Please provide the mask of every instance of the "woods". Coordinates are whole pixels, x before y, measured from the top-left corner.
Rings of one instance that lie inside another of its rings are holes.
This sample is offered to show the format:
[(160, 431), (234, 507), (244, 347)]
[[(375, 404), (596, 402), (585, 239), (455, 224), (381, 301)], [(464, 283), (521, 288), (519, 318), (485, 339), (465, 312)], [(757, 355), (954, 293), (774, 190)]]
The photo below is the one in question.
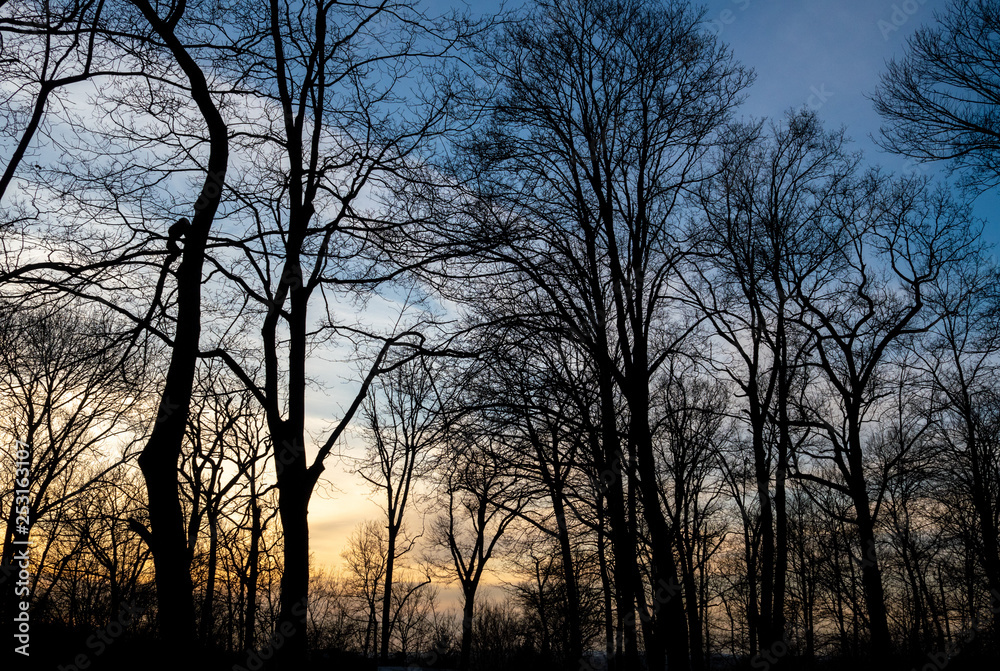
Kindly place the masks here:
[[(1000, 3), (960, 3), (915, 33), (872, 97), (887, 148), (916, 161), (942, 161), (957, 180), (895, 174), (873, 162), (807, 106), (770, 119), (749, 119), (741, 107), (756, 78), (695, 6), (670, 0), (534, 0), (495, 17), (395, 1), (12, 1), (0, 2), (3, 175), (0, 184), (0, 439), (3, 534), (0, 582), (5, 661), (52, 669), (120, 668), (160, 658), (194, 669), (379, 668), (618, 670), (978, 668), (996, 656), (1000, 633), (1000, 275), (973, 197), (995, 187), (990, 115)], [(316, 517), (352, 496), (366, 492), (378, 514), (353, 520), (336, 555)]]

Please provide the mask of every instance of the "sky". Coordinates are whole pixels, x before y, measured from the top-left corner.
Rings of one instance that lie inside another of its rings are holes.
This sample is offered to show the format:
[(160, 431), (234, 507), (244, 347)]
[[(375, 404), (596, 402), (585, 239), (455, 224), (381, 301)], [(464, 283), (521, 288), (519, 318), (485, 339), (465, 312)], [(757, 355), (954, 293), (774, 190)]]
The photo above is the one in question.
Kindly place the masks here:
[[(904, 55), (907, 39), (920, 25), (934, 22), (934, 13), (947, 9), (948, 0), (710, 0), (705, 3), (705, 28), (732, 48), (735, 58), (755, 71), (757, 77), (737, 115), (781, 119), (787, 110), (805, 106), (814, 109), (829, 129), (843, 127), (868, 160), (896, 173), (919, 171), (944, 180), (944, 170), (933, 166), (918, 166), (901, 157), (881, 151), (871, 138), (879, 133), (881, 121), (867, 96), (876, 89), (887, 60)], [(361, 478), (347, 472), (347, 465), (330, 463), (326, 474), (340, 491), (314, 501), (311, 510), (311, 537), (317, 562), (335, 566), (347, 535), (360, 520), (380, 515)], [(987, 192), (975, 202), (975, 214), (986, 220), (986, 238), (995, 244), (1000, 240), (1000, 198)], [(347, 399), (357, 383), (347, 380), (330, 396), (332, 406)], [(499, 1), (465, 3), (475, 15), (497, 11)], [(431, 13), (464, 4), (455, 0), (432, 0), (425, 5)], [(316, 428), (336, 414), (328, 415), (329, 407), (315, 407), (314, 424)], [(507, 2), (508, 9), (522, 4)]]
[[(944, 166), (918, 165), (900, 156), (881, 151), (873, 141), (882, 123), (868, 97), (877, 87), (888, 60), (905, 55), (907, 38), (923, 24), (933, 25), (936, 13), (943, 13), (951, 3), (946, 0), (710, 0), (705, 3), (707, 28), (733, 50), (735, 58), (755, 71), (756, 77), (740, 113), (754, 117), (781, 118), (787, 109), (805, 106), (814, 109), (830, 130), (843, 126), (867, 160), (897, 174), (918, 172), (945, 180)], [(986, 220), (985, 235), (992, 244), (1000, 243), (1000, 199), (992, 192), (978, 196), (974, 204), (975, 215)]]
[[(844, 125), (867, 153), (876, 149), (866, 135), (877, 132), (880, 121), (865, 96), (876, 88), (886, 59), (903, 54), (907, 37), (923, 22), (933, 21), (933, 11), (944, 9), (948, 3), (941, 0), (912, 0), (893, 2), (882, 0), (712, 0), (705, 5), (708, 29), (731, 47), (737, 59), (755, 70), (757, 79), (743, 108), (744, 113), (756, 116), (780, 116), (786, 109), (806, 106), (815, 110), (832, 127)], [(902, 161), (897, 159), (888, 161), (887, 167), (901, 169)]]
[[(935, 13), (947, 9), (949, 0), (708, 0), (701, 3), (705, 10), (705, 29), (732, 48), (735, 58), (756, 72), (756, 80), (737, 116), (781, 118), (787, 110), (806, 106), (815, 110), (829, 129), (843, 126), (869, 160), (897, 173), (919, 170), (931, 175), (942, 175), (941, 169), (911, 165), (901, 157), (881, 152), (870, 137), (878, 134), (881, 121), (867, 96), (875, 90), (888, 59), (904, 55), (907, 39), (920, 25), (933, 23)], [(349, 464), (332, 459), (327, 465), (326, 478), (333, 485), (316, 494), (311, 507), (311, 538), (316, 563), (337, 566), (346, 537), (360, 521), (377, 517), (380, 512), (361, 478), (351, 473)], [(344, 365), (348, 352), (310, 363), (311, 373), (331, 386), (324, 395), (313, 396), (310, 405), (310, 429), (322, 436), (350, 402), (359, 385), (356, 366)], [(987, 239), (1000, 243), (1000, 199), (988, 193), (977, 199), (975, 213), (986, 220)], [(424, 0), (429, 14), (463, 6), (474, 14), (491, 14), (501, 6), (499, 1)], [(517, 8), (523, 0), (508, 0), (506, 7)]]

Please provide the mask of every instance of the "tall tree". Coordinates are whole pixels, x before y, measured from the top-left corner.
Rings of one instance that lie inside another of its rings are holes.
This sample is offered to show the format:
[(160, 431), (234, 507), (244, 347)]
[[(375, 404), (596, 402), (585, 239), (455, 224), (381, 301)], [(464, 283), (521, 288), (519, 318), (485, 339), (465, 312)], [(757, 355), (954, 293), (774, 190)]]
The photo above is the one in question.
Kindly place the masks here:
[(994, 636), (1000, 635), (1000, 456), (998, 439), (998, 390), (995, 382), (1000, 348), (1000, 334), (997, 327), (996, 267), (982, 259), (971, 258), (960, 275), (942, 286), (945, 290), (942, 298), (949, 307), (931, 333), (929, 346), (922, 350), (922, 366), (930, 375), (934, 388), (940, 396), (937, 404), (940, 415), (940, 439), (943, 443), (946, 463), (950, 464), (943, 486), (951, 489), (957, 485), (978, 523), (980, 537), (975, 547), (980, 559), (991, 596)]
[(765, 651), (785, 639), (785, 579), (788, 557), (785, 493), (792, 447), (791, 408), (795, 386), (802, 386), (802, 365), (810, 346), (809, 339), (796, 334), (795, 320), (801, 310), (793, 300), (796, 290), (807, 292), (836, 268), (830, 262), (837, 248), (826, 231), (832, 226), (831, 202), (855, 174), (860, 157), (848, 152), (844, 132), (825, 132), (814, 112), (789, 112), (782, 123), (736, 125), (719, 157), (715, 175), (701, 187), (704, 223), (694, 229), (694, 240), (685, 273), (686, 298), (709, 323), (726, 350), (708, 358), (707, 364), (732, 380), (740, 391), (752, 453), (760, 529), (759, 567), (748, 567), (748, 579), (755, 583), (760, 572), (759, 597), (751, 604), (750, 623), (751, 645)]
[(192, 201), (193, 216), (175, 238), (183, 237), (183, 248), (178, 251), (176, 244), (164, 263), (164, 272), (179, 255), (180, 263), (176, 271), (176, 307), (171, 357), (162, 392), (156, 422), (138, 460), (148, 491), (151, 547), (154, 559), (159, 606), (158, 613), (161, 636), (167, 641), (184, 646), (192, 646), (195, 633), (195, 616), (187, 539), (178, 490), (179, 460), (188, 419), (196, 364), (200, 349), (202, 274), (209, 235), (221, 200), (229, 161), (228, 129), (201, 65), (177, 33), (177, 25), (185, 19), (186, 4), (173, 6), (166, 17), (161, 16), (158, 7), (145, 0), (135, 0), (134, 4), (156, 34), (185, 77), (192, 101), (203, 119), (209, 145), (206, 171), (199, 196)]
[[(407, 191), (430, 188), (433, 183), (421, 165), (453, 123), (454, 96), (434, 78), (432, 61), (447, 59), (472, 27), (458, 16), (427, 18), (412, 2), (330, 3), (315, 0), (271, 0), (263, 19), (253, 10), (233, 16), (255, 38), (226, 63), (233, 78), (245, 77), (248, 89), (238, 125), (246, 128), (239, 150), (249, 156), (269, 156), (281, 170), (250, 161), (237, 178), (232, 234), (214, 239), (213, 268), (233, 286), (248, 307), (238, 317), (259, 329), (263, 379), (258, 385), (224, 341), (205, 355), (222, 357), (264, 407), (274, 455), (284, 547), (281, 601), (281, 625), (293, 634), (277, 652), (276, 664), (290, 666), (302, 664), (306, 654), (309, 553), (308, 506), (327, 458), (366, 397), (368, 387), (378, 375), (401, 363), (404, 357), (385, 363), (394, 347), (421, 350), (426, 334), (397, 324), (386, 333), (341, 318), (336, 302), (369, 299), (376, 291), (429, 260), (453, 253), (419, 212), (408, 210)], [(374, 349), (357, 392), (331, 430), (319, 440), (317, 455), (310, 459), (306, 452), (307, 362), (313, 347), (338, 337), (361, 350)], [(259, 106), (274, 113), (257, 115)]]
[(367, 430), (367, 453), (357, 472), (374, 488), (382, 491), (387, 527), (387, 546), (382, 600), (381, 633), (379, 656), (382, 663), (387, 663), (391, 636), (394, 573), (397, 560), (413, 548), (416, 539), (406, 539), (403, 534), (405, 518), (410, 509), (407, 505), (417, 497), (418, 479), (427, 473), (432, 449), (444, 438), (448, 425), (440, 391), (431, 362), (425, 359), (414, 359), (383, 376), (370, 390), (363, 409), (364, 420)]
[[(888, 179), (875, 170), (845, 190), (832, 207), (838, 226), (834, 233), (839, 257), (833, 263), (837, 270), (817, 293), (795, 292), (804, 313), (798, 322), (811, 333), (817, 349), (810, 366), (822, 376), (822, 384), (814, 387), (815, 396), (801, 423), (819, 431), (826, 440), (821, 449), (801, 453), (836, 468), (837, 480), (798, 471), (794, 475), (830, 487), (849, 497), (853, 505), (853, 521), (858, 535), (861, 576), (870, 627), (872, 654), (876, 660), (888, 660), (892, 649), (882, 571), (876, 535), (876, 524), (885, 490), (884, 480), (871, 472), (866, 427), (879, 416), (889, 366), (905, 344), (939, 320), (941, 315), (932, 301), (935, 284), (954, 274), (976, 249), (968, 209), (953, 202), (944, 191), (928, 191), (925, 180)], [(910, 444), (903, 444), (895, 459), (900, 459)]]
[(685, 354), (670, 356), (656, 381), (657, 387), (652, 395), (654, 444), (658, 461), (662, 505), (677, 533), (678, 554), (691, 647), (692, 668), (703, 669), (709, 664), (706, 632), (708, 604), (704, 596), (704, 570), (725, 539), (724, 527), (714, 520), (721, 506), (719, 490), (716, 486), (719, 447), (726, 442), (723, 433), (724, 421), (729, 409), (730, 389), (724, 383), (697, 375), (697, 367)]
[[(155, 234), (135, 245), (135, 236), (125, 236), (127, 241), (100, 234), (96, 255), (83, 254), (76, 235), (72, 233), (57, 258), (15, 269), (14, 274), (24, 277), (27, 270), (35, 272), (27, 281), (101, 302), (136, 320), (138, 330), (151, 328), (173, 347), (159, 406), (158, 418), (139, 459), (149, 494), (151, 538), (158, 587), (161, 636), (172, 641), (191, 643), (194, 633), (194, 618), (183, 521), (178, 493), (178, 462), (187, 416), (201, 329), (201, 288), (205, 247), (220, 201), (228, 163), (228, 131), (199, 60), (205, 45), (189, 46), (189, 40), (207, 11), (203, 3), (179, 3), (163, 17), (158, 4), (138, 0), (119, 6), (116, 12), (101, 12), (106, 3), (76, 3), (66, 25), (46, 23), (42, 28), (46, 32), (41, 85), (43, 93), (51, 93), (53, 83), (68, 84), (95, 74), (95, 39), (107, 36), (96, 28), (99, 14), (115, 22), (114, 50), (101, 49), (100, 57), (109, 63), (137, 64), (134, 74), (145, 78), (153, 104), (163, 99), (162, 90), (180, 91), (181, 106), (191, 107), (206, 138), (206, 162), (203, 168), (200, 193), (181, 208), (193, 218), (182, 217), (165, 235)], [(107, 297), (102, 270), (120, 274), (136, 260), (148, 266), (150, 257), (163, 261), (148, 313), (130, 312)], [(160, 299), (171, 273), (176, 282), (176, 300), (166, 329), (151, 327), (162, 308)], [(72, 174), (87, 173), (86, 163), (69, 168)], [(40, 115), (45, 109), (44, 95), (34, 110)], [(157, 252), (142, 247), (159, 241)], [(80, 67), (79, 75), (59, 71)], [(162, 240), (169, 239), (166, 254), (162, 249)], [(8, 173), (16, 168), (16, 161), (10, 162)], [(67, 50), (59, 56), (52, 48)], [(171, 266), (180, 258), (176, 272)]]
[(1000, 186), (1000, 124), (996, 118), (995, 108), (1000, 95), (1000, 46), (995, 38), (1000, 26), (1000, 3), (995, 0), (975, 0), (971, 2), (952, 2), (947, 10), (936, 16), (937, 25), (921, 27), (907, 40), (907, 52), (901, 59), (889, 61), (880, 86), (873, 97), (875, 109), (887, 122), (876, 141), (884, 148), (921, 162), (948, 161), (965, 176), (968, 185), (979, 188)]
[(259, 541), (259, 519), (254, 523), (253, 516), (260, 516), (259, 504), (255, 500), (266, 486), (261, 475), (265, 473), (266, 445), (261, 442), (259, 430), (263, 422), (259, 408), (250, 393), (228, 375), (220, 362), (203, 362), (198, 371), (192, 401), (192, 409), (182, 461), (182, 495), (187, 515), (188, 552), (195, 558), (204, 526), (208, 536), (204, 590), (200, 611), (199, 638), (208, 645), (214, 640), (216, 597), (219, 586), (220, 545), (223, 521), (230, 509), (244, 497), (249, 495), (251, 512), (250, 555)]
[(349, 581), (355, 593), (363, 602), (365, 609), (365, 630), (362, 654), (367, 657), (370, 653), (377, 658), (380, 629), (378, 625), (379, 609), (379, 592), (384, 586), (388, 550), (384, 527), (378, 522), (370, 520), (360, 524), (352, 534), (342, 555), (346, 562), (350, 577)]
[[(480, 393), (507, 403), (493, 420), (500, 422), (497, 431), (507, 434), (515, 444), (525, 446), (516, 452), (524, 463), (514, 463), (510, 466), (523, 477), (539, 481), (541, 493), (549, 499), (542, 515), (554, 518), (554, 526), (533, 519), (535, 527), (555, 538), (559, 552), (558, 566), (565, 595), (565, 609), (568, 646), (562, 661), (566, 668), (575, 668), (584, 654), (582, 595), (578, 582), (579, 570), (575, 549), (581, 540), (581, 528), (573, 523), (573, 490), (581, 475), (581, 461), (587, 464), (588, 437), (597, 438), (595, 427), (580, 415), (591, 412), (594, 400), (587, 369), (577, 371), (571, 362), (574, 358), (571, 344), (559, 339), (557, 334), (523, 334), (515, 331), (510, 341), (498, 339), (494, 333), (487, 335), (499, 348)], [(544, 586), (539, 586), (539, 598), (544, 600)]]
[[(483, 51), (483, 59), (501, 91), (489, 108), (492, 126), (472, 144), (476, 169), (490, 199), (501, 199), (521, 220), (505, 221), (516, 241), (496, 257), (521, 273), (534, 289), (549, 298), (552, 313), (595, 360), (602, 415), (601, 471), (614, 475), (607, 495), (618, 590), (618, 614), (626, 623), (624, 666), (631, 668), (639, 664), (633, 612), (639, 607), (649, 662), (658, 668), (665, 653), (673, 669), (688, 668), (688, 642), (682, 599), (669, 595), (678, 585), (674, 532), (660, 505), (650, 424), (650, 382), (671, 343), (665, 309), (678, 258), (673, 242), (681, 195), (698, 180), (701, 158), (747, 85), (750, 76), (733, 62), (729, 52), (699, 30), (700, 16), (683, 3), (557, 0), (537, 3)], [(637, 565), (636, 522), (621, 487), (636, 492), (652, 541), (653, 616), (648, 610)], [(623, 441), (617, 433), (619, 392), (627, 407), (627, 430)]]
[(506, 459), (499, 455), (507, 448), (501, 440), (466, 425), (465, 430), (452, 434), (448, 448), (439, 458), (438, 476), (440, 480), (444, 511), (434, 521), (432, 543), (446, 550), (453, 568), (451, 572), (460, 584), (463, 598), (460, 671), (469, 671), (476, 620), (476, 597), (488, 563), (505, 545), (509, 545), (508, 529), (518, 517), (526, 502), (523, 489), (505, 466)]

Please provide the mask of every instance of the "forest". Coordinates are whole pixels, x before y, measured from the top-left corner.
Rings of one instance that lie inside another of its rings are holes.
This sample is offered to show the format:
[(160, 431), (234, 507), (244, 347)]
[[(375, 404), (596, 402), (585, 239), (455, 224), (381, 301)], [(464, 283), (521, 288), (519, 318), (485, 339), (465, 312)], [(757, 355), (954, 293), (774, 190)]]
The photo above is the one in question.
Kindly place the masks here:
[[(528, 0), (494, 14), (408, 0), (0, 0), (0, 529), (0, 655), (4, 669), (397, 669), (617, 671), (989, 669), (1000, 652), (1000, 270), (990, 241), (997, 224), (973, 215), (974, 199), (1000, 186), (1000, 1), (955, 1), (907, 38), (904, 56), (887, 63), (871, 102), (883, 122), (879, 146), (918, 165), (941, 165), (944, 176), (881, 169), (807, 106), (777, 118), (751, 119), (740, 108), (755, 78), (695, 4), (673, 0)], [(353, 524), (338, 558), (316, 556), (327, 527), (310, 528), (310, 510), (346, 505), (350, 478), (381, 513)]]

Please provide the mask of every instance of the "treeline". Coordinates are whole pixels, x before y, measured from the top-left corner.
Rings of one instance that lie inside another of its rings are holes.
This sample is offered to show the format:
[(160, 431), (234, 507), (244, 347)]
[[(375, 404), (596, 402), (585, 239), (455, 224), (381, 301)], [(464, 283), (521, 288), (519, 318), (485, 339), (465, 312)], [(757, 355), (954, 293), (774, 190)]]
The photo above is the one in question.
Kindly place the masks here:
[[(4, 531), (0, 610), (11, 633), (27, 592), (35, 658), (65, 669), (165, 658), (195, 668), (368, 668), (377, 663), (436, 668), (686, 669), (977, 666), (996, 655), (1000, 628), (1000, 299), (997, 268), (970, 200), (995, 184), (996, 2), (960, 3), (910, 40), (906, 59), (890, 64), (874, 103), (886, 121), (884, 146), (919, 161), (950, 160), (956, 184), (875, 168), (812, 112), (791, 110), (780, 120), (746, 120), (738, 107), (754, 78), (687, 3), (631, 0), (539, 0), (504, 16), (432, 15), (409, 3), (64, 1), (0, 3), (6, 165), (2, 178), (2, 406)], [(311, 563), (308, 508), (337, 458), (368, 484), (385, 516), (356, 526), (336, 572)], [(19, 553), (30, 537), (30, 571), (23, 577)], [(460, 592), (460, 606), (443, 603), (443, 584)]]

